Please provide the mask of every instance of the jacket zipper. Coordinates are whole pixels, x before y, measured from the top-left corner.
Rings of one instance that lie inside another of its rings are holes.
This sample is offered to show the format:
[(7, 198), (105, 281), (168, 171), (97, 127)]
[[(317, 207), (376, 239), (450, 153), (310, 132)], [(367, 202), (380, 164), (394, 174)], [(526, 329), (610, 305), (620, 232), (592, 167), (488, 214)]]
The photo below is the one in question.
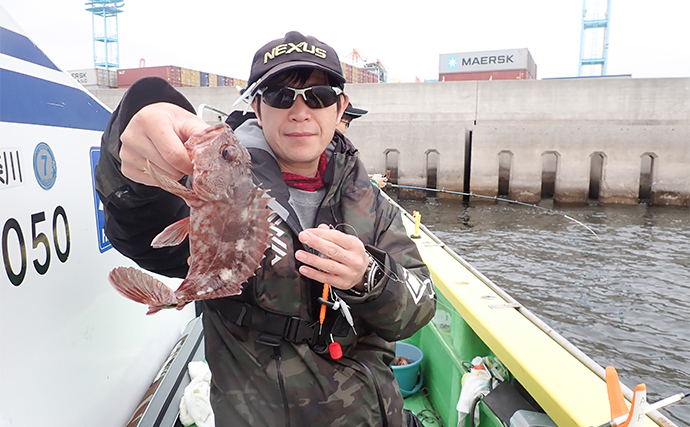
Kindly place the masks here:
[(274, 349), (274, 357), (276, 361), (276, 368), (278, 379), (280, 389), (284, 407), (285, 425), (286, 427), (290, 427), (290, 415), (287, 396), (286, 392), (284, 379), (282, 369), (282, 360), (280, 352), (280, 347), (276, 346)]

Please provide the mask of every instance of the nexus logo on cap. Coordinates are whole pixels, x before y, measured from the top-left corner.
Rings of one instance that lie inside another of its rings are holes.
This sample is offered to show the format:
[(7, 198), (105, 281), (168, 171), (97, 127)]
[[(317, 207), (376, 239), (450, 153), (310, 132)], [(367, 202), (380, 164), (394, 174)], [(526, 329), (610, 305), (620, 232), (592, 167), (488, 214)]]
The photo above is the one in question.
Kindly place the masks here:
[(297, 44), (291, 43), (281, 44), (276, 46), (269, 52), (265, 52), (264, 57), (264, 64), (278, 56), (289, 54), (293, 52), (303, 53), (308, 53), (320, 58), (325, 59), (327, 55), (327, 51), (324, 49), (315, 47), (314, 45), (310, 45), (304, 41)]

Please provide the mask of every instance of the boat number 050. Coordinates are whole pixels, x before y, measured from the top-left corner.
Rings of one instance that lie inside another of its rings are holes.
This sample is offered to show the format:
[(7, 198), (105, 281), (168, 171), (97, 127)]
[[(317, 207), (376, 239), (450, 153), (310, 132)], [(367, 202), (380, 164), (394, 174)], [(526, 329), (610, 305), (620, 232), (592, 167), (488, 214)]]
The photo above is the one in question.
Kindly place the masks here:
[[(13, 285), (17, 286), (21, 285), (26, 275), (28, 265), (27, 260), (27, 253), (24, 234), (17, 219), (11, 218), (5, 222), (2, 232), (2, 254), (6, 273)], [(31, 215), (31, 230), (32, 246), (37, 256), (33, 261), (33, 265), (38, 275), (45, 275), (50, 267), (51, 255), (51, 242), (47, 235), (39, 230), (47, 224), (43, 224), (46, 220), (45, 212), (39, 212)], [(60, 262), (65, 263), (69, 257), (70, 249), (70, 234), (68, 221), (66, 213), (62, 206), (57, 206), (53, 213), (52, 222), (52, 240), (57, 258)], [(9, 246), (10, 239), (16, 239), (18, 244), (21, 257), (21, 264), (17, 270), (17, 265), (13, 266), (10, 259)], [(63, 240), (58, 237), (58, 221), (62, 222), (64, 233)], [(64, 242), (62, 247), (60, 241)]]

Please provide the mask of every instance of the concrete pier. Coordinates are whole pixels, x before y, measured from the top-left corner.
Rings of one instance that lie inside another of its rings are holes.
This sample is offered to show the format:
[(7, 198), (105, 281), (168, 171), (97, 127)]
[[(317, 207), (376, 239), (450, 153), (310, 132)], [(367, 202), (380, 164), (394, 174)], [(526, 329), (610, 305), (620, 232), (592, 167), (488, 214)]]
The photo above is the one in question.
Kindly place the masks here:
[[(522, 202), (535, 203), (546, 196), (562, 203), (585, 203), (592, 198), (604, 203), (635, 204), (641, 199), (652, 204), (690, 206), (690, 78), (650, 79), (616, 78), (586, 78), (512, 81), (432, 82), (422, 83), (347, 85), (346, 90), (355, 106), (368, 109), (370, 113), (352, 123), (347, 135), (356, 144), (369, 171), (381, 173), (391, 169), (393, 181), (405, 185), (441, 188), (490, 196), (503, 195)], [(195, 106), (204, 103), (229, 112), (238, 95), (234, 88), (181, 88)], [(123, 90), (93, 91), (107, 106), (116, 107)]]

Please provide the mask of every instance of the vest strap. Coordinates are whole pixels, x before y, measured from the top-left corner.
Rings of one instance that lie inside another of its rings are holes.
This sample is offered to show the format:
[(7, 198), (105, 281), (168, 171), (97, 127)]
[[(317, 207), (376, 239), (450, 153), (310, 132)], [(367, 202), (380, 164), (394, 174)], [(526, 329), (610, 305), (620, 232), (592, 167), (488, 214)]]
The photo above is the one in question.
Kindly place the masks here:
[(310, 322), (298, 317), (271, 313), (261, 308), (242, 302), (230, 300), (223, 300), (220, 314), (232, 323), (261, 333), (257, 341), (264, 344), (272, 346), (280, 345), (281, 340), (299, 344), (305, 342), (309, 344), (315, 342), (317, 333), (316, 322)]

